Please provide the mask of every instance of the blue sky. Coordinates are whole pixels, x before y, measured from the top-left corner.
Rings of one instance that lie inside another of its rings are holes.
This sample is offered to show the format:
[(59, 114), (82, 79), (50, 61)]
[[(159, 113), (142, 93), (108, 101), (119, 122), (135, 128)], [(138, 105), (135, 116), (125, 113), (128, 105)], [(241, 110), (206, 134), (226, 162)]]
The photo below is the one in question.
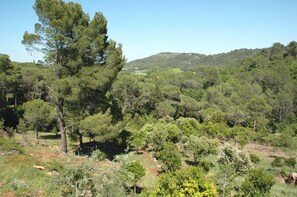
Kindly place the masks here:
[[(108, 20), (108, 31), (109, 37), (122, 44), (124, 53), (128, 61), (145, 57), (161, 52), (190, 52), (206, 54), (213, 54), (230, 51), (234, 49), (245, 48), (258, 48), (269, 47), (275, 42), (280, 42), (286, 44), (293, 40), (297, 40), (297, 0), (249, 0), (245, 1), (237, 0), (74, 0), (82, 5), (84, 11), (92, 17), (96, 11), (102, 12)], [(2, 0), (0, 3), (0, 53), (8, 54), (12, 60), (21, 62), (41, 59), (42, 56), (35, 54), (28, 54), (21, 42), (24, 31), (33, 32), (34, 25), (38, 20), (32, 7), (34, 4), (35, 0)]]

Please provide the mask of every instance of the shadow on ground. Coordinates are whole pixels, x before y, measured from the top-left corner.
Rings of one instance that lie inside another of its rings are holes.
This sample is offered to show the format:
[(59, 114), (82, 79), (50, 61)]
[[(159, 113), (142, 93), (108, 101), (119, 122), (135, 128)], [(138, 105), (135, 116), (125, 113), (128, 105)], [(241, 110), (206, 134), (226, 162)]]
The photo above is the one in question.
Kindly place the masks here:
[(75, 153), (77, 155), (86, 155), (90, 156), (93, 151), (97, 149), (98, 149), (105, 153), (107, 157), (107, 159), (112, 160), (114, 159), (115, 155), (117, 155), (125, 153), (125, 147), (114, 145), (117, 143), (111, 142), (106, 142), (102, 143), (102, 142), (91, 141), (91, 142), (84, 143), (80, 146), (76, 148)]
[(50, 140), (61, 139), (61, 135), (59, 134), (44, 135), (40, 134), (39, 137), (39, 139), (46, 139)]

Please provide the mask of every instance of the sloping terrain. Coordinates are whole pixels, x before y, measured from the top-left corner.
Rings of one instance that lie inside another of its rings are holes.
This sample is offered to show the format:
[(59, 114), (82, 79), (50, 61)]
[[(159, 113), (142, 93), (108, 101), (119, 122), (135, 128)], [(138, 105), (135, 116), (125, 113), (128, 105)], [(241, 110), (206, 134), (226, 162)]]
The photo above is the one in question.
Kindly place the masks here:
[(241, 60), (247, 57), (254, 56), (261, 51), (258, 49), (240, 49), (238, 50), (234, 50), (230, 52), (217, 54), (213, 55), (208, 55), (193, 53), (168, 53), (170, 52), (159, 53), (155, 55), (141, 59), (135, 60), (128, 63), (125, 68), (128, 70), (146, 70), (154, 67), (173, 68), (180, 68), (183, 70), (187, 70), (195, 66), (221, 66), (232, 65)]

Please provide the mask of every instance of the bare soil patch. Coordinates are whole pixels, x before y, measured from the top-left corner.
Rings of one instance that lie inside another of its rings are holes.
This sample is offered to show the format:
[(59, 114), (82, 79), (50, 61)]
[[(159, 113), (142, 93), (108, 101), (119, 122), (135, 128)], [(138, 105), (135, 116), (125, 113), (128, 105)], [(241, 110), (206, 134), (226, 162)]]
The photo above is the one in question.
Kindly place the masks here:
[(288, 158), (289, 156), (286, 152), (278, 149), (271, 146), (263, 145), (254, 143), (250, 143), (246, 145), (245, 148), (246, 149), (251, 153), (261, 155), (265, 157), (279, 157)]

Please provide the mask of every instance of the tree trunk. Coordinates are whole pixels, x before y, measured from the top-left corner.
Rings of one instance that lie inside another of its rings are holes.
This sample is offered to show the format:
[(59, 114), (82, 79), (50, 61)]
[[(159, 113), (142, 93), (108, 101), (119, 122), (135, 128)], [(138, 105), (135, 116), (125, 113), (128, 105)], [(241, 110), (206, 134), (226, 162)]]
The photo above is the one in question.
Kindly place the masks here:
[(256, 128), (257, 120), (254, 120), (253, 127), (253, 131), (256, 131)]
[(226, 172), (224, 172), (224, 176), (223, 180), (224, 178), (223, 189), (223, 197), (225, 197), (225, 192), (227, 180), (226, 181), (227, 177)]
[(198, 164), (198, 157), (195, 153), (194, 155), (194, 165), (197, 166)]
[(38, 126), (36, 124), (35, 128), (36, 134), (36, 139), (40, 138), (39, 137), (38, 133), (39, 135), (38, 130)]
[(79, 142), (80, 148), (82, 146), (83, 142), (83, 135), (81, 134), (79, 134)]
[(134, 185), (134, 196), (136, 196), (136, 182)]
[(61, 140), (61, 151), (65, 153), (67, 153), (67, 144), (66, 129), (64, 116), (63, 109), (64, 102), (63, 100), (59, 100), (58, 102), (57, 109), (59, 124), (60, 128)]
[(15, 96), (14, 101), (14, 107), (17, 107), (18, 103), (17, 100), (17, 96)]

